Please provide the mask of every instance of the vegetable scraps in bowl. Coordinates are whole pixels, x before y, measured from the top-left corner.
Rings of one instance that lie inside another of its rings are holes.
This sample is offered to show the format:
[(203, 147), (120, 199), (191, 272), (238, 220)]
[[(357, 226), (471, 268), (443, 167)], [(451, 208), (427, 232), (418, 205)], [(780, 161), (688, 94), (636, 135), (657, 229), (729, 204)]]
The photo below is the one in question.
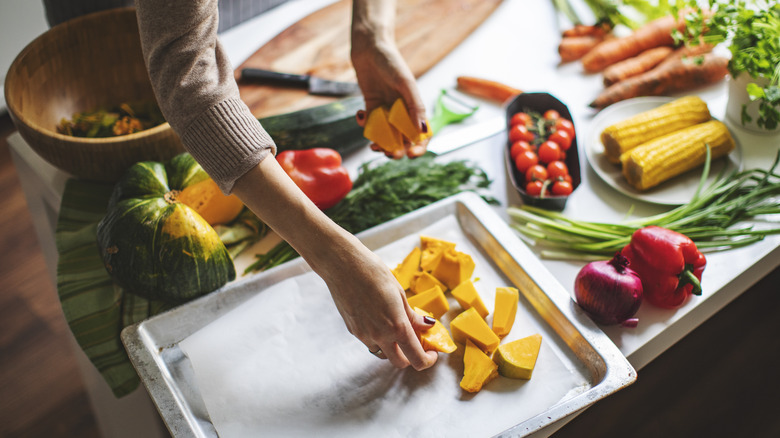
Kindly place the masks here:
[(142, 101), (144, 102), (125, 102), (115, 107), (105, 108), (75, 113), (70, 120), (63, 118), (56, 127), (56, 131), (61, 134), (78, 137), (93, 138), (104, 138), (131, 134), (155, 127), (166, 122), (156, 102)]

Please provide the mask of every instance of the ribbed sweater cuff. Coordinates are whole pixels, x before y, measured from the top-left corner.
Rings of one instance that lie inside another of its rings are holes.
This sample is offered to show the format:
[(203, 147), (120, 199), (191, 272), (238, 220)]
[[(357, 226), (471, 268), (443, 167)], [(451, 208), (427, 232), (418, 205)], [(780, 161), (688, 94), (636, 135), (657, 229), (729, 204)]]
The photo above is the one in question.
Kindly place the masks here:
[(235, 98), (218, 103), (195, 119), (183, 132), (181, 139), (186, 148), (215, 181), (223, 192), (227, 194), (231, 193), (236, 180), (242, 176), (270, 154), (276, 155), (275, 143), (241, 100)]

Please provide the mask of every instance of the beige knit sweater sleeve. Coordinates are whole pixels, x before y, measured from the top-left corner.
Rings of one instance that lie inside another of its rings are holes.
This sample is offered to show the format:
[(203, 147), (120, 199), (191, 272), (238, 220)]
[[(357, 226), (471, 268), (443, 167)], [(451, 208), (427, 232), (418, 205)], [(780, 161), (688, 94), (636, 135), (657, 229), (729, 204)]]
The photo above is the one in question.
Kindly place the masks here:
[(273, 141), (240, 98), (232, 67), (217, 37), (218, 21), (218, 0), (135, 0), (144, 56), (157, 100), (166, 119), (178, 134), (186, 148), (226, 193), (230, 193), (236, 180), (270, 154), (277, 152)]

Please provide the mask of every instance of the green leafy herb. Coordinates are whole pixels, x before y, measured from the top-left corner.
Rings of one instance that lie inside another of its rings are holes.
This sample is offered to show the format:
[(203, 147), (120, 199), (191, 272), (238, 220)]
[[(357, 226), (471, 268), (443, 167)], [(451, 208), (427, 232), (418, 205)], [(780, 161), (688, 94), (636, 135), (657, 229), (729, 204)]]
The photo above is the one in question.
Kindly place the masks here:
[[(760, 127), (770, 130), (777, 128), (780, 123), (780, 4), (775, 0), (770, 1), (758, 0), (708, 0), (707, 6), (708, 14), (704, 14), (695, 0), (685, 0), (685, 6), (693, 7), (693, 11), (685, 15), (686, 27), (685, 32), (675, 32), (675, 38), (690, 45), (703, 43), (716, 44), (726, 42), (732, 55), (728, 65), (731, 76), (735, 78), (742, 73), (747, 73), (753, 78), (767, 78), (769, 83), (765, 86), (759, 86), (754, 83), (748, 84), (747, 91), (752, 101), (759, 101), (758, 114), (756, 124)], [(752, 121), (743, 105), (741, 121), (745, 124)]]
[[(465, 161), (456, 161), (441, 163), (434, 161), (435, 155), (429, 153), (419, 158), (369, 162), (362, 165), (350, 193), (338, 204), (324, 212), (335, 222), (351, 233), (357, 233), (463, 191), (471, 191), (479, 193), (488, 188), (491, 182), (484, 171), (472, 163)], [(267, 253), (257, 255), (258, 260), (246, 269), (244, 273), (268, 269), (299, 256), (287, 242), (281, 242)], [(483, 198), (490, 203), (495, 204), (499, 203), (493, 198), (482, 194)]]

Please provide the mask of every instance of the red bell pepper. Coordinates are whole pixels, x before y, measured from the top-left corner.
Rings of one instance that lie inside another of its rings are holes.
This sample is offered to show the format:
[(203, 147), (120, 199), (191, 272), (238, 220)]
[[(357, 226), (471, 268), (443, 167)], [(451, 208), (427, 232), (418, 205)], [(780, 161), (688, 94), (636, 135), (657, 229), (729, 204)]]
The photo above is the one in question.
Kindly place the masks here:
[(283, 169), (314, 204), (322, 210), (327, 209), (335, 205), (348, 194), (352, 187), (352, 182), (347, 170), (343, 167), (341, 155), (335, 150), (327, 148), (313, 148), (304, 150), (288, 150), (277, 154), (277, 160)]
[(644, 299), (657, 306), (665, 308), (675, 308), (681, 306), (692, 294), (701, 295), (700, 281), (707, 260), (689, 237), (677, 232), (657, 226), (648, 226), (633, 232), (630, 243), (620, 251), (629, 260), (631, 268), (638, 273), (642, 283)]

